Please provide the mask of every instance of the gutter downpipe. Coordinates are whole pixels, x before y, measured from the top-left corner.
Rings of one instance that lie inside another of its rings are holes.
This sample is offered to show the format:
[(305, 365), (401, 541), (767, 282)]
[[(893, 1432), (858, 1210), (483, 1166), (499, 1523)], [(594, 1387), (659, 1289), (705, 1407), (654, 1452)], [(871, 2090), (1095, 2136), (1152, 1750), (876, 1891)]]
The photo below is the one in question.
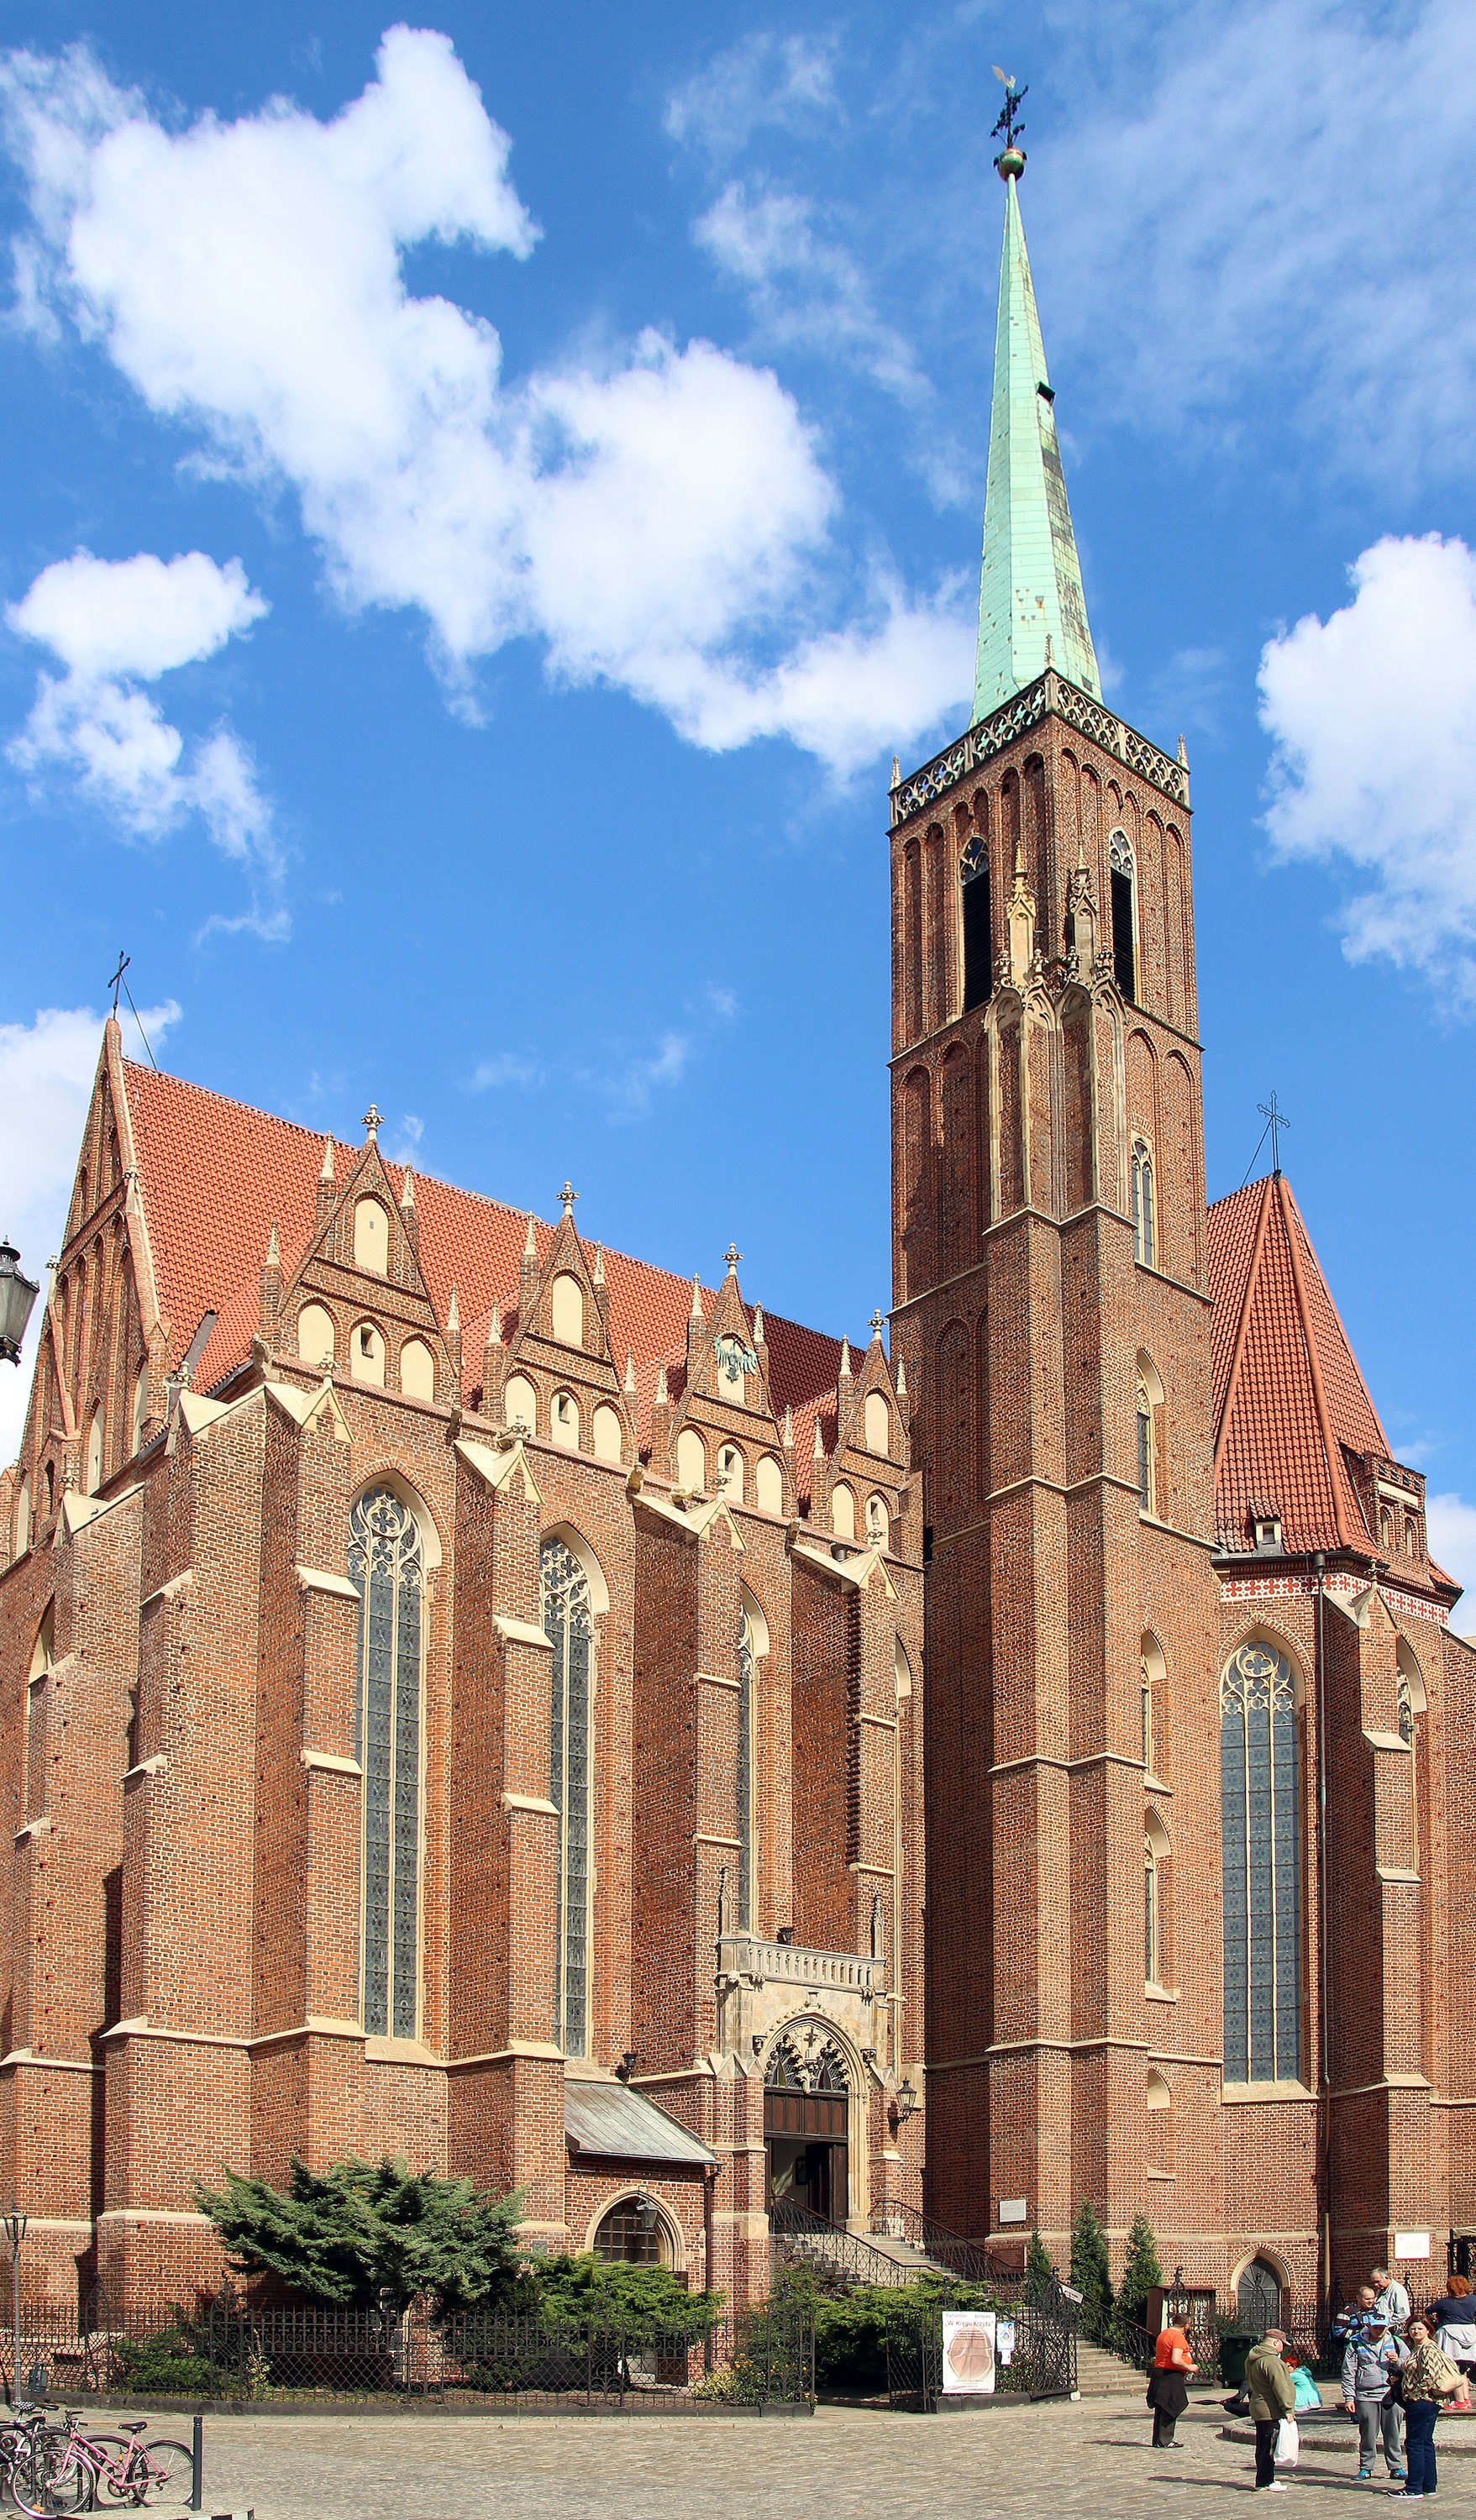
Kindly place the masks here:
[(1316, 1690), (1318, 1715), (1319, 1997), (1319, 2197), (1321, 2228), (1320, 2273), (1323, 2306), (1330, 2309), (1332, 2282), (1330, 2163), (1331, 2144), (1328, 1984), (1329, 1930), (1327, 1897), (1327, 1742), (1324, 1635), (1325, 1552), (1318, 1550), (1312, 1558), (1316, 1587), (1315, 1633)]

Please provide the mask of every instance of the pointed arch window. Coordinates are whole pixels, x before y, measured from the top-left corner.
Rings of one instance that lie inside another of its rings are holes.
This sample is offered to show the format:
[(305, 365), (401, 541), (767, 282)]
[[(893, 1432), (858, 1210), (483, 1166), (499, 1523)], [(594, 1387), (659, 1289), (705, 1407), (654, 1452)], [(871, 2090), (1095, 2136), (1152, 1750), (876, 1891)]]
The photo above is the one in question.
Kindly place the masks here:
[(1145, 1378), (1140, 1373), (1137, 1390), (1136, 1416), (1137, 1431), (1137, 1465), (1140, 1510), (1143, 1517), (1152, 1517), (1155, 1509), (1155, 1478), (1153, 1411), (1151, 1398)]
[(1114, 977), (1125, 1000), (1137, 1000), (1138, 914), (1135, 853), (1126, 832), (1119, 828), (1111, 833), (1109, 841), (1109, 870)]
[(1134, 1141), (1132, 1151), (1132, 1215), (1135, 1261), (1151, 1269), (1156, 1266), (1156, 1225), (1154, 1209), (1154, 1185), (1152, 1153), (1145, 1140), (1139, 1138)]
[(990, 878), (987, 841), (977, 833), (967, 840), (961, 860), (960, 875), (962, 946), (962, 1011), (986, 1004), (993, 990), (993, 961)]
[(740, 1607), (738, 1654), (738, 1681), (737, 1788), (738, 1860), (737, 1865), (737, 1925), (739, 1933), (752, 1931), (754, 1908), (754, 1746), (756, 1708), (756, 1660), (753, 1632), (746, 1607)]
[(1157, 1986), (1162, 1983), (1160, 1941), (1161, 1937), (1160, 1889), (1157, 1855), (1150, 1832), (1144, 1839), (1144, 1980), (1146, 1985)]
[(1255, 1640), (1239, 1647), (1224, 1671), (1221, 1686), (1221, 1772), (1223, 1868), (1225, 2078), (1233, 2084), (1302, 2079), (1302, 1871), (1298, 1709), (1292, 1669), (1284, 1653)]
[(1397, 1723), (1399, 1735), (1409, 1752), (1410, 1868), (1417, 1872), (1421, 1863), (1421, 1826), (1419, 1778), (1419, 1719), (1426, 1709), (1425, 1688), (1413, 1652), (1403, 1637), (1397, 1642)]
[(593, 1621), (588, 1574), (579, 1559), (563, 1541), (551, 1537), (540, 1549), (540, 1569), (544, 1629), (552, 1643), (551, 1770), (550, 1796), (559, 1816), (555, 1956), (555, 2037), (566, 2055), (587, 2053), (591, 1925), (591, 1723), (593, 1677)]
[(420, 1976), (421, 1798), (424, 1608), (424, 1552), (419, 1524), (407, 1503), (385, 1486), (360, 1497), (351, 1511), (348, 1572), (359, 1594), (359, 1679), (355, 1747), (364, 1777), (362, 1987), (363, 2022), (368, 2035), (414, 2039), (418, 2034)]

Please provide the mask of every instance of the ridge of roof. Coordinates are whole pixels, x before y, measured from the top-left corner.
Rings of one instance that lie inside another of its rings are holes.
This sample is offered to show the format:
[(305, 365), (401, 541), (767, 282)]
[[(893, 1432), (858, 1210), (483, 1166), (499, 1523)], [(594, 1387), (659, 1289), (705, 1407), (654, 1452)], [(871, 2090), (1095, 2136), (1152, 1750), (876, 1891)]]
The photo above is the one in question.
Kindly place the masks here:
[[(270, 1227), (279, 1229), (284, 1276), (290, 1279), (317, 1231), (317, 1191), (325, 1134), (332, 1139), (340, 1181), (364, 1148), (165, 1072), (122, 1061), (141, 1194), (152, 1235), (160, 1304), (176, 1361), (207, 1309), (220, 1316), (197, 1372), (197, 1387), (207, 1391), (246, 1360), (257, 1320), (258, 1276)], [(464, 1324), (484, 1327), (493, 1301), (514, 1310), (528, 1211), (415, 1168), (420, 1262), (439, 1320), (444, 1323), (454, 1284)], [(657, 1364), (685, 1360), (692, 1279), (604, 1245), (612, 1348), (622, 1363), (628, 1347), (637, 1361), (645, 1441)], [(772, 1394), (781, 1418), (786, 1402), (799, 1414), (835, 1386), (841, 1341), (766, 1308), (766, 1342)], [(464, 1399), (480, 1379), (483, 1337), (464, 1341)], [(540, 1266), (545, 1265), (557, 1227), (533, 1218)], [(402, 1195), (406, 1166), (384, 1161), (395, 1195)], [(717, 1290), (702, 1288), (704, 1318), (710, 1318)]]

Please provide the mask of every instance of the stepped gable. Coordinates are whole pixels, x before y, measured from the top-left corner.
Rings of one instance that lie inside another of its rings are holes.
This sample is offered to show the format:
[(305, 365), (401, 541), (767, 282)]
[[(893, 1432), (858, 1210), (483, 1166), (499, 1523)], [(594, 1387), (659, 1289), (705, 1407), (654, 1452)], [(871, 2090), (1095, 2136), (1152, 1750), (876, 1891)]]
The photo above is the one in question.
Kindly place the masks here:
[[(284, 1279), (289, 1281), (315, 1234), (324, 1136), (171, 1075), (124, 1061), (123, 1073), (160, 1308), (169, 1327), (171, 1362), (183, 1355), (204, 1312), (214, 1309), (220, 1319), (193, 1378), (197, 1391), (209, 1392), (246, 1362), (258, 1318), (260, 1262), (273, 1223), (278, 1229)], [(415, 1197), (420, 1223), (419, 1259), (439, 1320), (444, 1324), (454, 1283), (464, 1326), (464, 1401), (479, 1380), (486, 1328), (493, 1301), (502, 1305), (506, 1334), (516, 1316), (520, 1259), (527, 1229), (527, 1213), (436, 1180), (416, 1169)], [(636, 1363), (641, 1444), (647, 1446), (658, 1367), (685, 1369), (692, 1282), (606, 1247), (610, 1347), (620, 1367), (629, 1349)], [(808, 1446), (816, 1408), (832, 1412), (841, 1342), (765, 1311), (771, 1385), (778, 1414), (789, 1406)], [(345, 1181), (361, 1149), (335, 1140), (335, 1175)], [(534, 1220), (540, 1269), (546, 1264), (556, 1228)], [(398, 1198), (403, 1194), (405, 1166), (384, 1166)], [(711, 1319), (717, 1292), (703, 1288), (704, 1315)]]
[(1287, 1182), (1277, 1173), (1214, 1203), (1208, 1210), (1210, 1285), (1213, 1301), (1213, 1365), (1217, 1528), (1224, 1544), (1243, 1550), (1252, 1508), (1276, 1509), (1281, 1516), (1283, 1548), (1290, 1553), (1345, 1549), (1377, 1553), (1344, 1453), (1389, 1457), (1388, 1442)]

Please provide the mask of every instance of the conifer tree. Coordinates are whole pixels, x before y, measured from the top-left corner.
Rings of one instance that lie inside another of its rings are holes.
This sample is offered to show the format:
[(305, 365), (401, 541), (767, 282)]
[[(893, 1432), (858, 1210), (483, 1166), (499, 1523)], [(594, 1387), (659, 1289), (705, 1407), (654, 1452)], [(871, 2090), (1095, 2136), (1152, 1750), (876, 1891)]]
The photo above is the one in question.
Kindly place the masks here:
[(1038, 2229), (1032, 2229), (1027, 2249), (1024, 2271), (1023, 2297), (1026, 2303), (1033, 2306), (1041, 2306), (1049, 2297), (1054, 2270)]
[(1155, 2235), (1144, 2215), (1140, 2211), (1131, 2227), (1122, 2279), (1118, 2290), (1115, 2316), (1118, 2322), (1141, 2328), (1145, 2323), (1150, 2290), (1162, 2286), (1164, 2279), (1156, 2249)]
[(473, 2305), (487, 2306), (512, 2294), (521, 2270), (514, 2237), (521, 2193), (498, 2199), (479, 2194), (469, 2180), (411, 2173), (403, 2159), (369, 2163), (350, 2155), (319, 2175), (294, 2156), (287, 2189), (227, 2170), (219, 2192), (196, 2184), (197, 2202), (218, 2231), (237, 2272), (277, 2274), (298, 2296), (339, 2308), (403, 2310), (415, 2297), (428, 2296), (442, 2314)]
[(1091, 2203), (1084, 2200), (1079, 2209), (1071, 2235), (1070, 2281), (1083, 2296), (1082, 2328), (1089, 2338), (1099, 2342), (1107, 2332), (1112, 2316), (1113, 2298), (1107, 2243), (1104, 2229)]

